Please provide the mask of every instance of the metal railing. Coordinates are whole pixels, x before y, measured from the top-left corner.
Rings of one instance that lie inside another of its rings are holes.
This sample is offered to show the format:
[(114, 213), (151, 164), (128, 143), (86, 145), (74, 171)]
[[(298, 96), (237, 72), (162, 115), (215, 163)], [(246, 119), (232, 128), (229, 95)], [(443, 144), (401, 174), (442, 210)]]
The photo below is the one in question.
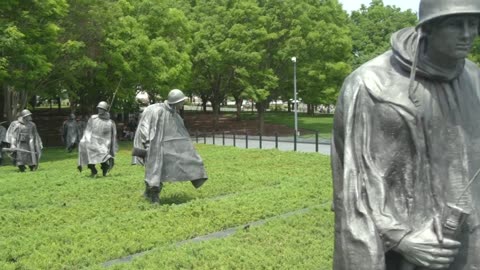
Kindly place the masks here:
[[(262, 149), (267, 148), (272, 148), (279, 149), (279, 144), (287, 145), (291, 145), (291, 150), (298, 151), (298, 145), (308, 145), (315, 148), (315, 152), (319, 152), (319, 145), (325, 144), (329, 145), (331, 140), (324, 138), (320, 138), (318, 131), (308, 137), (299, 137), (294, 131), (291, 136), (279, 136), (277, 132), (272, 136), (265, 136), (259, 132), (255, 135), (250, 135), (247, 133), (230, 133), (226, 134), (225, 132), (201, 132), (197, 131), (192, 135), (192, 139), (197, 143), (201, 142), (206, 145), (207, 143), (217, 145), (243, 146), (248, 149), (250, 147)], [(265, 147), (267, 143), (271, 147)]]

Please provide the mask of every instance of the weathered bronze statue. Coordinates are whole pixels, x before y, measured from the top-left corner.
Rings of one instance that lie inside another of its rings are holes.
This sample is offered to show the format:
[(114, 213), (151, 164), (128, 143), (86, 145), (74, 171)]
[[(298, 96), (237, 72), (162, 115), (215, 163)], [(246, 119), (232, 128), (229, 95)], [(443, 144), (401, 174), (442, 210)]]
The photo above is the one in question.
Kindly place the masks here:
[(79, 154), (78, 167), (79, 171), (82, 171), (82, 166), (87, 165), (91, 172), (91, 177), (96, 177), (98, 172), (95, 166), (95, 164), (101, 163), (102, 175), (106, 177), (107, 173), (113, 168), (115, 154), (118, 148), (116, 138), (116, 124), (110, 119), (110, 115), (108, 111), (108, 104), (102, 100), (97, 106), (98, 114), (94, 115), (88, 120), (87, 125), (79, 144)]
[(6, 142), (10, 144), (10, 148), (2, 149), (2, 151), (8, 150), (7, 151), (12, 153), (12, 157), (15, 165), (19, 168), (20, 172), (25, 172), (27, 165), (31, 171), (37, 170), (43, 146), (41, 139), (37, 131), (36, 125), (32, 121), (32, 113), (26, 109), (21, 111), (17, 120), (12, 122), (9, 127), (6, 134)]
[(207, 179), (207, 175), (204, 168), (203, 161), (197, 153), (191, 141), (190, 136), (184, 125), (183, 120), (179, 115), (178, 111), (183, 105), (186, 98), (182, 91), (175, 89), (168, 94), (168, 98), (164, 103), (154, 104), (147, 107), (144, 111), (138, 125), (134, 140), (134, 148), (133, 155), (137, 157), (145, 166), (145, 181), (146, 187), (144, 196), (153, 203), (159, 203), (159, 194), (163, 186), (163, 182), (191, 181), (195, 188), (199, 188)]
[(80, 139), (80, 128), (78, 124), (76, 119), (75, 114), (71, 113), (68, 120), (64, 121), (62, 128), (62, 135), (63, 141), (65, 144), (68, 152), (72, 152), (72, 151), (76, 146), (78, 143)]
[(469, 270), (480, 269), (480, 184), (475, 179), (480, 168), (480, 69), (466, 58), (479, 31), (480, 13), (480, 0), (421, 0), (419, 14), (420, 21), (416, 27), (403, 29), (393, 34), (391, 41), (392, 49), (368, 62), (356, 70), (345, 80), (337, 105), (334, 120), (334, 134), (332, 148), (332, 163), (334, 183), (335, 238), (334, 270), (363, 269), (410, 269), (434, 269)]

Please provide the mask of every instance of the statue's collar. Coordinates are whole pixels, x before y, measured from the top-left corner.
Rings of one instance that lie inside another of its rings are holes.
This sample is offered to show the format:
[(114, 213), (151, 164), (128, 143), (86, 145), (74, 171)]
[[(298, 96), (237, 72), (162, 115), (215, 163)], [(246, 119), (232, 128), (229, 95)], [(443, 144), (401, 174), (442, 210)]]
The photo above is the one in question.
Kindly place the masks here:
[[(396, 59), (405, 70), (409, 72), (411, 71), (415, 50), (415, 42), (417, 37), (417, 33), (413, 27), (409, 27), (400, 30), (394, 33), (391, 38), (391, 46)], [(447, 69), (437, 66), (423, 58), (421, 55), (416, 70), (416, 74), (423, 77), (436, 80), (445, 81), (450, 81), (458, 77), (463, 71), (465, 63), (465, 60), (459, 61), (453, 69)], [(418, 49), (423, 50), (425, 41), (421, 40)], [(420, 55), (423, 53), (420, 50)]]

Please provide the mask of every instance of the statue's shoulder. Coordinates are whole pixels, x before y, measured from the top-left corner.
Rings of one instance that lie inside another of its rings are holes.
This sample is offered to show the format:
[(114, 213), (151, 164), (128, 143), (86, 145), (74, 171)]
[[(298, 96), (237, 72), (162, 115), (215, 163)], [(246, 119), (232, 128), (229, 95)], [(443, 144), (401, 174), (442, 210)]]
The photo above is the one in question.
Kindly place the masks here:
[(392, 51), (388, 51), (368, 61), (355, 70), (351, 75), (355, 78), (360, 79), (366, 80), (374, 78), (381, 78), (393, 73), (390, 72), (393, 68), (392, 63), (393, 53)]
[(164, 108), (163, 103), (156, 103), (151, 105), (150, 105), (145, 109), (144, 114), (151, 114), (158, 113), (164, 110)]
[(474, 75), (476, 77), (478, 77), (478, 74), (480, 74), (480, 69), (477, 64), (470, 60), (466, 59), (465, 64), (465, 70), (470, 73)]
[(359, 95), (372, 97), (378, 101), (394, 102), (400, 96), (404, 96), (399, 92), (405, 92), (408, 87), (408, 75), (400, 67), (395, 65), (395, 57), (392, 51), (388, 51), (361, 65), (345, 79), (340, 96), (341, 99), (348, 103), (350, 100), (354, 100)]

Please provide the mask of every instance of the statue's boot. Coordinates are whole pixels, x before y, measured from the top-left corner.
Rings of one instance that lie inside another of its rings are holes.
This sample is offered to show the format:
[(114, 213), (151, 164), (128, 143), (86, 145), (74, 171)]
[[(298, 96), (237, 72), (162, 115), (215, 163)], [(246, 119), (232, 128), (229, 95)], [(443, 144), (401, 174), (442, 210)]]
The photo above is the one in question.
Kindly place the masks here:
[(36, 170), (37, 166), (36, 165), (32, 165), (30, 166), (29, 164), (29, 168), (31, 172), (32, 171)]
[(109, 166), (108, 162), (103, 162), (105, 163), (101, 163), (102, 175), (105, 176), (106, 176), (110, 168), (110, 164)]
[(19, 165), (18, 167), (20, 171), (21, 172), (25, 172), (26, 168), (26, 166), (24, 165)]
[(161, 182), (160, 185), (157, 187), (148, 187), (148, 191), (150, 202), (153, 204), (159, 204), (159, 195), (163, 187), (163, 185)]
[(143, 195), (145, 199), (149, 199), (150, 197), (150, 191), (149, 186), (147, 182), (145, 182), (145, 190), (143, 194)]
[(91, 177), (94, 178), (96, 177), (98, 172), (94, 164), (88, 164), (88, 167), (91, 171)]

